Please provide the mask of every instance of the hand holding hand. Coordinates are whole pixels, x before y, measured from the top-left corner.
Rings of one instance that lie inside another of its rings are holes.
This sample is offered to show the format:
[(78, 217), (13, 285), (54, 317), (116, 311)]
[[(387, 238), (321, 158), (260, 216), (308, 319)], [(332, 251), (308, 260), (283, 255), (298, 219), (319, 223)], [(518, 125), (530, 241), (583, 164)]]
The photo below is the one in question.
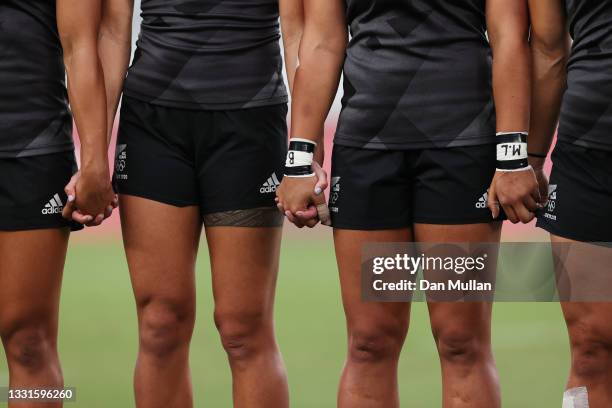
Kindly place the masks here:
[(500, 212), (500, 204), (504, 210), (510, 221), (515, 224), (521, 222), (528, 223), (535, 218), (535, 211), (541, 208), (543, 203), (537, 178), (533, 168), (529, 167), (527, 169), (516, 171), (497, 171), (490, 186), (488, 196), (488, 206), (492, 213), (494, 219), (498, 219)]
[[(98, 177), (89, 173), (84, 174), (80, 171), (75, 173), (64, 189), (68, 197), (68, 201), (63, 210), (62, 214), (65, 219), (72, 220), (84, 225), (90, 226), (97, 226), (112, 215), (112, 211), (118, 206), (118, 199), (117, 195), (113, 193), (110, 183), (110, 177), (107, 170), (105, 175), (103, 171)], [(93, 208), (93, 212), (89, 212), (86, 208)], [(81, 198), (85, 195), (85, 199)], [(79, 197), (77, 200), (77, 193)]]
[(306, 226), (313, 228), (320, 220), (323, 225), (330, 225), (331, 221), (329, 215), (329, 211), (326, 204), (324, 192), (328, 185), (327, 177), (326, 173), (317, 162), (313, 162), (312, 167), (315, 175), (311, 177), (300, 178), (292, 177), (285, 177), (277, 191), (277, 198), (276, 200), (279, 210), (285, 214), (289, 220), (299, 228)]

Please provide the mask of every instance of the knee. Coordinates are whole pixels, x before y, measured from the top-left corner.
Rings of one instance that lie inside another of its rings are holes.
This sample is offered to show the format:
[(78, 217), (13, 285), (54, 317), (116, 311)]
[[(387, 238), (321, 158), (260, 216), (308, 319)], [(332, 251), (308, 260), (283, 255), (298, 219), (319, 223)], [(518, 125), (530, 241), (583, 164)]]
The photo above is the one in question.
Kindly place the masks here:
[(231, 361), (243, 361), (251, 359), (263, 351), (276, 348), (271, 318), (267, 318), (263, 313), (252, 312), (238, 313), (227, 313), (217, 310), (215, 313), (215, 323), (219, 333), (223, 347)]
[(361, 363), (376, 363), (386, 361), (394, 361), (398, 359), (406, 336), (407, 328), (399, 327), (393, 325), (389, 326), (379, 325), (373, 325), (369, 327), (355, 328), (349, 330), (349, 347), (348, 358), (350, 362)]
[(490, 347), (488, 342), (481, 339), (475, 332), (466, 327), (458, 328), (444, 329), (434, 334), (439, 355), (443, 363), (451, 364), (472, 365), (476, 363), (489, 353)]
[(42, 370), (53, 360), (52, 356), (56, 353), (56, 341), (53, 335), (44, 327), (28, 326), (23, 326), (2, 335), (2, 339), (5, 346), (6, 356), (9, 363), (19, 366), (30, 372), (36, 372)]
[(159, 359), (163, 359), (168, 357), (180, 350), (186, 350), (190, 342), (193, 331), (195, 315), (192, 306), (173, 302), (161, 301), (151, 301), (144, 305), (140, 309), (140, 347), (142, 352)]
[(578, 324), (570, 327), (570, 334), (572, 346), (572, 372), (578, 377), (586, 380), (599, 378), (603, 376), (607, 376), (610, 370), (610, 362), (612, 359), (612, 339), (605, 338), (598, 329), (587, 324)]

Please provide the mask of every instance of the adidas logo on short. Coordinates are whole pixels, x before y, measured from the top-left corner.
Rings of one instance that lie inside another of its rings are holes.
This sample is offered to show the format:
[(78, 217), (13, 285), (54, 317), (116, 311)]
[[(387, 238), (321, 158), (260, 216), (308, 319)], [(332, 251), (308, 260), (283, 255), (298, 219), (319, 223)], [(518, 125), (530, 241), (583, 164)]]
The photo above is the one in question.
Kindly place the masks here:
[(474, 206), (478, 209), (483, 209), (487, 208), (488, 194), (488, 192), (485, 192), (479, 199)]
[(275, 193), (278, 186), (281, 184), (277, 177), (275, 173), (273, 173), (262, 186), (260, 189), (260, 193), (263, 194)]
[(61, 200), (59, 194), (55, 194), (48, 202), (42, 210), (42, 214), (47, 215), (51, 215), (60, 213), (63, 209), (63, 205), (64, 205)]

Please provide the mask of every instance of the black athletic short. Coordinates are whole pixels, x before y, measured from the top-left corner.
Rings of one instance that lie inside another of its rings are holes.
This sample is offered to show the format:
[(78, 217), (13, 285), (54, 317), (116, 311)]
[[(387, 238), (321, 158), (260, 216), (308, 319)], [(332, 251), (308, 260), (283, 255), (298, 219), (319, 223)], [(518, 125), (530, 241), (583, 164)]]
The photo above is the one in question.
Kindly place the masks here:
[(612, 152), (608, 151), (591, 149), (564, 142), (558, 142), (552, 155), (553, 167), (550, 180), (548, 205), (539, 216), (537, 225), (554, 235), (577, 241), (586, 242), (608, 243), (612, 241)]
[(73, 150), (45, 155), (16, 158), (0, 158), (0, 231), (14, 231), (70, 227), (74, 230), (81, 229), (80, 225), (68, 221), (63, 218), (61, 213), (67, 199), (64, 189), (72, 176), (78, 170)]
[[(287, 104), (236, 110), (214, 111), (178, 109), (155, 105), (127, 97), (123, 99), (115, 162), (114, 185), (117, 193), (138, 196), (178, 207), (198, 206), (204, 222), (208, 225), (206, 216), (243, 210), (276, 209), (275, 194), (282, 178), (287, 149)], [(274, 216), (277, 224), (283, 220)]]
[(329, 203), (334, 228), (361, 230), (378, 230), (408, 228), (416, 223), (450, 225), (486, 223), (493, 223), (492, 215), (487, 206), (487, 192), (495, 172), (496, 162), (495, 144), (481, 146), (396, 151), (363, 149), (336, 145), (333, 151), (331, 189)]

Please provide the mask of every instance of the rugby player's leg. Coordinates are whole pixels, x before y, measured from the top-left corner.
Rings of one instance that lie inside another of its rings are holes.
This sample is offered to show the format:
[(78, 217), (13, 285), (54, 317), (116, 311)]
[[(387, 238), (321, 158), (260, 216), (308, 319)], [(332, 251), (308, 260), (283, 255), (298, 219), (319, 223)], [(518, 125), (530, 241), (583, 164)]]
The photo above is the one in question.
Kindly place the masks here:
[[(287, 378), (284, 365), (274, 333), (273, 309), (279, 262), (279, 257), (282, 227), (256, 228), (224, 226), (206, 226), (206, 233), (211, 259), (215, 308), (214, 319), (220, 335), (222, 344), (228, 356), (233, 378), (233, 388), (234, 408), (285, 408), (289, 406)], [(268, 212), (277, 218), (277, 210), (273, 208), (252, 211)]]
[[(440, 303), (430, 302), (428, 306), (433, 334), (441, 361), (443, 388), (443, 408), (494, 408), (501, 406), (499, 383), (491, 346), (491, 323), (492, 305), (488, 303)], [(415, 224), (415, 238), (417, 242), (429, 242), (433, 243), (444, 242), (499, 242), (501, 233), (501, 223), (467, 225), (439, 225)]]
[[(567, 385), (568, 390), (585, 387), (588, 395), (589, 406), (595, 408), (612, 406), (612, 323), (610, 319), (612, 312), (612, 304), (607, 303), (562, 302), (561, 306), (568, 329), (571, 351), (571, 369)], [(551, 234), (551, 242), (562, 244), (576, 242)]]
[(340, 276), (343, 303), (347, 321), (348, 337), (348, 353), (341, 379), (337, 404), (341, 408), (399, 408), (398, 375), (398, 360), (408, 330), (410, 307), (410, 303), (363, 303), (361, 296), (361, 257), (363, 244), (374, 242), (399, 242), (412, 241), (412, 230), (406, 229), (379, 231), (361, 231), (334, 229), (334, 237), (336, 254)]
[(139, 350), (134, 379), (137, 406), (141, 408), (190, 408), (193, 404), (189, 365), (189, 347), (195, 320), (195, 264), (201, 230), (200, 212), (198, 206), (177, 207), (134, 196), (121, 194), (120, 201), (123, 236), (137, 308), (139, 327)]
[[(63, 388), (63, 381), (57, 349), (58, 316), (61, 284), (69, 234), (68, 228), (13, 232), (0, 232), (0, 334), (8, 362), (9, 374), (9, 387), (14, 389), (33, 388)], [(61, 403), (41, 403), (26, 402), (17, 404), (9, 404), (9, 407), (31, 408), (38, 407), (62, 407)]]
[[(590, 149), (558, 141), (552, 156), (553, 164), (550, 180), (550, 201), (538, 221), (538, 226), (551, 233), (557, 278), (568, 291), (562, 294), (561, 306), (568, 329), (571, 351), (571, 369), (567, 385), (568, 397), (575, 394), (575, 401), (584, 401), (587, 393), (590, 406), (595, 408), (612, 406), (612, 323), (610, 319), (612, 304), (607, 302), (610, 298), (610, 250), (609, 246), (588, 244), (592, 242), (606, 243), (611, 241), (612, 220), (607, 215), (612, 204), (612, 188), (609, 152)], [(568, 302), (574, 298), (579, 301)]]

